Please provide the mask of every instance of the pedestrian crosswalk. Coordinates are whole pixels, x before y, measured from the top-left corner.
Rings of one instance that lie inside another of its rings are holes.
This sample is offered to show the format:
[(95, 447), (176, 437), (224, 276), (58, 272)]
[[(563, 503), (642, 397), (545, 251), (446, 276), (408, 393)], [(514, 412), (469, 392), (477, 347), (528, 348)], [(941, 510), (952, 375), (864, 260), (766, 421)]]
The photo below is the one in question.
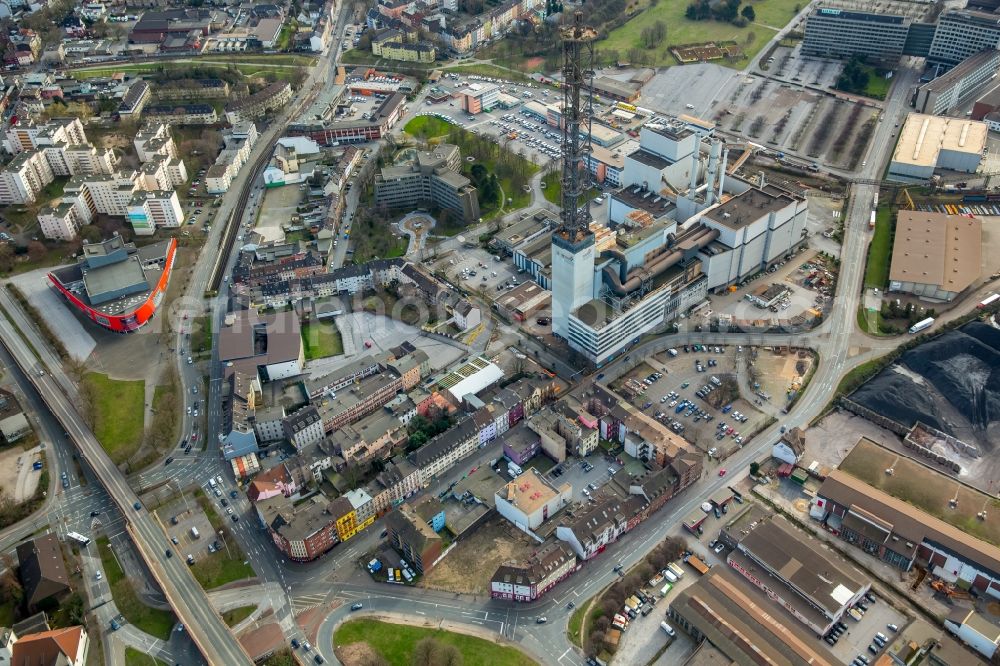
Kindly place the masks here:
[(292, 597), (292, 604), (293, 614), (297, 615), (301, 613), (324, 604), (327, 596), (326, 594), (310, 594), (296, 597)]

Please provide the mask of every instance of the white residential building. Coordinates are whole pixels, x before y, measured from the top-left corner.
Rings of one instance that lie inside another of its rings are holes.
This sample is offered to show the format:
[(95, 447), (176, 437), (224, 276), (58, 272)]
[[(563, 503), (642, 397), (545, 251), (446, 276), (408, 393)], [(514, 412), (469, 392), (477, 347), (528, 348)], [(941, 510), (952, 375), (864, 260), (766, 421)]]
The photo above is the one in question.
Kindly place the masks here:
[(142, 236), (153, 234), (157, 228), (177, 228), (183, 223), (183, 211), (175, 190), (152, 190), (136, 192), (131, 199), (127, 207), (127, 217), (136, 235)]

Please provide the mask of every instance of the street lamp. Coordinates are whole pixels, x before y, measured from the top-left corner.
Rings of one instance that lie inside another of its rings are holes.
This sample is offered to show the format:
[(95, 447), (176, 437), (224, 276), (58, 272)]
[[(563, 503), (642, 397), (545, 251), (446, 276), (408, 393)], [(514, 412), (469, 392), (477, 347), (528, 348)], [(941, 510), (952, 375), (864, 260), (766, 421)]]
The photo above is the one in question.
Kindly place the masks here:
[(223, 529), (219, 529), (219, 535), (221, 539), (222, 539), (227, 551), (227, 555), (231, 560), (231, 554), (228, 545), (228, 543), (225, 538), (225, 534)]

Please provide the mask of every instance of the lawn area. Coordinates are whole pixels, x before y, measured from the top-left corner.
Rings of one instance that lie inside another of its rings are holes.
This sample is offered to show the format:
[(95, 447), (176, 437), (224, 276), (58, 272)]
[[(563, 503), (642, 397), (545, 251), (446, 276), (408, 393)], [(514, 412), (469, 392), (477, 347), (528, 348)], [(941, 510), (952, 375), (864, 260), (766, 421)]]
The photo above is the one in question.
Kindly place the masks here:
[(740, 28), (731, 24), (712, 20), (692, 21), (684, 17), (688, 2), (677, 0), (666, 0), (658, 2), (655, 7), (649, 6), (648, 0), (644, 0), (640, 5), (645, 6), (644, 10), (624, 25), (612, 31), (606, 40), (597, 42), (598, 57), (612, 50), (618, 51), (619, 59), (627, 59), (628, 49), (638, 48), (645, 52), (650, 50), (644, 47), (641, 40), (641, 30), (658, 20), (667, 25), (667, 36), (663, 43), (652, 50), (653, 64), (657, 66), (667, 66), (676, 64), (676, 60), (669, 52), (670, 45), (695, 44), (713, 41), (732, 41), (744, 48), (745, 59), (739, 61), (717, 60), (717, 64), (740, 69), (773, 37), (777, 30), (785, 26), (795, 15), (794, 9), (804, 4), (799, 0), (763, 0), (752, 5), (756, 13), (756, 21), (746, 27)]
[(224, 545), (221, 550), (214, 553), (204, 553), (196, 558), (196, 562), (192, 569), (194, 576), (205, 590), (211, 590), (237, 580), (255, 578), (256, 574), (250, 565), (243, 563), (245, 559), (243, 552), (232, 537), (227, 537), (226, 542), (228, 543), (230, 556)]
[(422, 116), (416, 116), (405, 125), (404, 131), (413, 136), (425, 139), (437, 137), (446, 136), (450, 131), (453, 125), (437, 117), (433, 116), (424, 115)]
[(229, 627), (233, 627), (248, 617), (257, 607), (253, 605), (248, 606), (244, 606), (229, 610), (222, 614), (223, 619)]
[(334, 634), (334, 646), (343, 646), (361, 642), (367, 643), (393, 666), (409, 666), (414, 644), (426, 637), (432, 637), (441, 643), (455, 646), (462, 655), (464, 666), (526, 666), (538, 663), (515, 648), (502, 646), (480, 638), (447, 631), (389, 623), (372, 620), (352, 620), (341, 625)]
[(884, 289), (888, 281), (892, 246), (892, 235), (894, 223), (894, 217), (892, 209), (888, 206), (880, 206), (876, 214), (876, 225), (869, 248), (864, 284), (866, 288), (875, 288)]
[(164, 662), (140, 651), (131, 647), (125, 647), (125, 662), (126, 666), (167, 666)]
[(98, 549), (101, 557), (103, 570), (118, 609), (127, 621), (135, 625), (138, 629), (163, 640), (168, 639), (177, 620), (172, 612), (151, 608), (142, 603), (129, 582), (110, 548), (107, 537), (100, 537), (97, 541)]
[(210, 316), (205, 315), (196, 317), (191, 320), (191, 350), (193, 355), (210, 354), (211, 350), (212, 334), (212, 324)]
[(863, 67), (869, 74), (869, 80), (865, 90), (864, 94), (869, 97), (880, 100), (884, 100), (888, 94), (893, 79), (886, 79), (883, 72), (881, 72), (875, 68), (864, 64)]
[[(557, 205), (561, 203), (561, 172), (549, 172), (542, 178), (542, 182), (546, 184), (543, 191), (546, 200)], [(601, 192), (596, 188), (591, 188), (586, 195), (586, 200), (592, 200), (598, 196)]]
[(302, 325), (301, 330), (306, 360), (310, 360), (343, 354), (343, 345), (340, 333), (333, 322), (315, 322)]
[(91, 401), (92, 414), (95, 434), (115, 464), (123, 462), (133, 455), (141, 444), (143, 436), (144, 396), (144, 381), (140, 380), (129, 381), (115, 380), (105, 375), (90, 371), (83, 376), (83, 386)]
[[(966, 533), (995, 545), (1000, 544), (1000, 518), (995, 517), (1000, 501), (906, 457), (863, 439), (852, 450), (839, 466), (841, 470), (956, 527)], [(987, 520), (977, 518), (977, 512), (987, 510)], [(893, 467), (894, 473), (890, 476), (883, 471)], [(948, 506), (951, 499), (957, 500), (954, 507)]]

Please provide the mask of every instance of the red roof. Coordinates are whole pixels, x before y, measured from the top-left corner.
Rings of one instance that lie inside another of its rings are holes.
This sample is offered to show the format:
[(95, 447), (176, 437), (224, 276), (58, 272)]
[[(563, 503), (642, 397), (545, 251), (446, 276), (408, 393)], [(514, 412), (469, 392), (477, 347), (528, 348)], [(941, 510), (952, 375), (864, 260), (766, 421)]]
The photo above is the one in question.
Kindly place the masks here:
[(83, 641), (83, 627), (77, 626), (64, 629), (57, 629), (25, 636), (13, 644), (11, 666), (47, 666), (57, 663), (60, 655), (64, 655), (72, 662), (76, 660)]

